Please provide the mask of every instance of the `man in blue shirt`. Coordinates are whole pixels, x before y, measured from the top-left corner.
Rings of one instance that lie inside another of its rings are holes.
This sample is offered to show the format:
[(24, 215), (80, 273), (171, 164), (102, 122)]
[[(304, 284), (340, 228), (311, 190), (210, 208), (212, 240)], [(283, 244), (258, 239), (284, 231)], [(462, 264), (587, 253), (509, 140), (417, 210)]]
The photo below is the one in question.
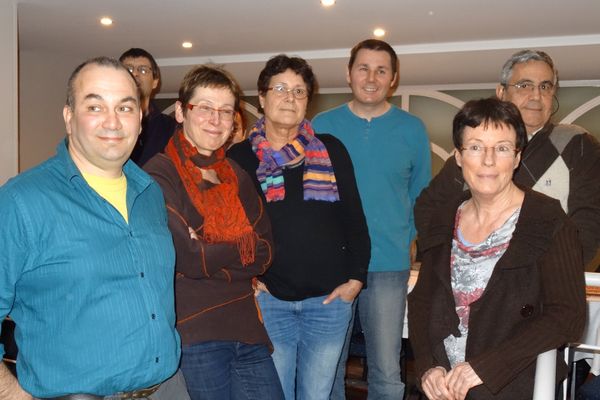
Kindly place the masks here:
[[(366, 288), (361, 291), (358, 302), (359, 315), (365, 337), (368, 369), (368, 399), (403, 399), (404, 385), (400, 379), (400, 356), (407, 286), (410, 264), (409, 250), (415, 237), (413, 210), (415, 199), (431, 178), (430, 146), (425, 128), (421, 120), (389, 103), (387, 99), (398, 78), (398, 60), (393, 48), (383, 41), (371, 39), (359, 43), (352, 49), (348, 67), (347, 80), (354, 96), (350, 102), (316, 116), (312, 124), (317, 132), (330, 133), (339, 138), (347, 148), (353, 161), (359, 190), (367, 220), (372, 247)], [(344, 399), (344, 379), (348, 345), (351, 330), (350, 326), (331, 398)]]
[(128, 159), (140, 131), (141, 111), (137, 86), (132, 76), (118, 60), (102, 57), (86, 61), (75, 70), (69, 80), (66, 104), (63, 113), (68, 138), (58, 146), (56, 155), (38, 166), (10, 180), (0, 190), (0, 320), (9, 314), (16, 323), (15, 336), (19, 351), (17, 362), (18, 381), (0, 363), (0, 399), (95, 399), (110, 398), (189, 399), (180, 373), (176, 373), (180, 355), (180, 340), (175, 328), (173, 287), (174, 271), (174, 251), (161, 190), (153, 180)]

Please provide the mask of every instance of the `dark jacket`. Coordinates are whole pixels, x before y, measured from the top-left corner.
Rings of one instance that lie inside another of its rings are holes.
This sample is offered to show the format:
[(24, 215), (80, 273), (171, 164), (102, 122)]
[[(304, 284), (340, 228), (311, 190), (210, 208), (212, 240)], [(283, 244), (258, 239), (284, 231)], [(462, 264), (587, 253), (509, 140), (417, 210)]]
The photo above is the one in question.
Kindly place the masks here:
[(163, 152), (169, 140), (173, 135), (177, 127), (177, 123), (175, 119), (169, 115), (163, 114), (152, 99), (149, 104), (149, 109), (148, 114), (143, 117), (141, 125), (142, 129), (135, 146), (130, 157), (138, 166), (142, 167), (155, 155)]
[[(254, 262), (248, 265), (242, 265), (236, 243), (223, 242), (209, 243), (201, 238), (203, 219), (191, 201), (171, 159), (163, 154), (157, 154), (143, 167), (159, 184), (163, 191), (168, 211), (169, 223), (176, 251), (176, 265), (175, 294), (177, 325), (183, 344), (193, 344), (210, 340), (233, 341), (254, 344), (261, 343), (271, 345), (261, 321), (252, 286), (252, 279), (266, 271), (272, 261), (272, 239), (269, 220), (264, 210), (263, 205), (248, 175), (233, 161), (228, 160), (236, 173), (238, 180), (240, 201), (257, 237), (257, 243)], [(199, 240), (190, 238), (189, 226), (198, 232)], [(207, 189), (214, 184), (203, 181)]]
[[(565, 199), (564, 209), (577, 228), (583, 247), (585, 264), (593, 259), (600, 246), (600, 145), (596, 139), (582, 128), (574, 125), (555, 125), (549, 122), (543, 129), (536, 133), (523, 152), (520, 165), (514, 175), (514, 181), (518, 184), (544, 192), (553, 197), (561, 197)], [(456, 164), (454, 157), (450, 157), (441, 170), (417, 199), (415, 207), (415, 221), (419, 236), (425, 235), (435, 210), (438, 206), (446, 204), (451, 199), (461, 198), (466, 189), (461, 170)], [(551, 186), (557, 184), (559, 180), (568, 180), (568, 186), (558, 192)], [(545, 174), (552, 165), (553, 171), (550, 176)]]
[[(497, 263), (486, 288), (480, 299), (471, 305), (465, 361), (469, 362), (484, 384), (469, 390), (468, 399), (532, 399), (536, 359), (538, 354), (579, 339), (584, 327), (586, 316), (585, 288), (581, 246), (574, 226), (561, 209), (559, 202), (537, 192), (526, 190), (525, 197), (513, 236), (505, 253)], [(450, 256), (455, 214), (460, 200), (439, 209), (433, 216), (428, 234), (420, 239), (423, 253), (423, 259), (417, 284), (408, 297), (408, 314), (410, 341), (416, 357), (416, 373), (419, 378), (430, 367), (441, 366), (450, 369), (443, 341), (449, 334), (459, 335), (458, 322), (450, 280)], [(556, 371), (562, 378), (566, 373), (566, 365), (559, 358)]]

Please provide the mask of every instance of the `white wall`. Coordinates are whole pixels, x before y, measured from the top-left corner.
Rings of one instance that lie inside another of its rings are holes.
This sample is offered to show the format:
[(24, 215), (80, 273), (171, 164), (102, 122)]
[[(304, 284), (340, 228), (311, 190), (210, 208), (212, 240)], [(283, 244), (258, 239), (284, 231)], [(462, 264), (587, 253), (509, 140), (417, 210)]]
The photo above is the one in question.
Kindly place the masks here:
[(17, 173), (18, 169), (18, 71), (17, 8), (14, 0), (0, 1), (0, 56), (0, 75), (3, 79), (0, 79), (0, 120), (3, 124), (0, 128), (0, 185)]
[(20, 107), (22, 111), (20, 117), (20, 144), (19, 148), (20, 162), (20, 172), (40, 163), (55, 154), (56, 145), (65, 137), (65, 128), (62, 115), (62, 110), (65, 103), (67, 82), (72, 70), (84, 60), (57, 54), (41, 52), (20, 51)]

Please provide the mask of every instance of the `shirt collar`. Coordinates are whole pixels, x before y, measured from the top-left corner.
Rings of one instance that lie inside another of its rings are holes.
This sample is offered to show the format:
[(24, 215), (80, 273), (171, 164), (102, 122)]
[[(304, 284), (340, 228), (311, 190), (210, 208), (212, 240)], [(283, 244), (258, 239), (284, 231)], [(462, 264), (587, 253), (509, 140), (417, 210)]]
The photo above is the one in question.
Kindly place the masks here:
[(398, 107), (391, 103), (387, 103), (389, 104), (389, 108), (382, 114), (375, 117), (371, 117), (371, 119), (368, 119), (360, 116), (354, 113), (350, 107), (349, 102), (348, 102), (344, 104), (346, 110), (350, 115), (359, 120), (368, 122), (370, 123), (374, 121), (382, 121), (384, 120), (394, 113), (394, 109)]
[(528, 140), (528, 141), (532, 141), (530, 140), (540, 131), (545, 127), (543, 126), (537, 129), (537, 130), (530, 134), (527, 134)]
[[(154, 182), (151, 177), (130, 160), (128, 160), (123, 167), (123, 172), (127, 178), (128, 182), (128, 186), (134, 189), (138, 192), (142, 191)], [(68, 149), (68, 138), (66, 138), (57, 145), (57, 157), (64, 167), (65, 178), (72, 182), (76, 176), (84, 180), (83, 176), (72, 159)]]

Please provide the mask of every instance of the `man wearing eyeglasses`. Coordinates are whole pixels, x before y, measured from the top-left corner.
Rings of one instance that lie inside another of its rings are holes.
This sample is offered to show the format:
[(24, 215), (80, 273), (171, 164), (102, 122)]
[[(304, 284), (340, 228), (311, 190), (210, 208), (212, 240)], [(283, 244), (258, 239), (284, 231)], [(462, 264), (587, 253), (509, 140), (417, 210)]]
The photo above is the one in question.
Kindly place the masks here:
[(142, 166), (157, 153), (162, 152), (175, 130), (176, 122), (171, 116), (162, 113), (157, 106), (153, 99), (160, 87), (160, 70), (155, 60), (151, 54), (145, 50), (140, 48), (131, 48), (122, 54), (119, 59), (127, 68), (134, 77), (140, 90), (141, 98), (141, 107), (143, 112), (142, 129), (135, 148), (132, 153), (131, 158), (137, 165)]
[[(558, 73), (550, 56), (542, 51), (524, 50), (516, 53), (506, 61), (502, 69), (500, 82), (496, 90), (497, 98), (514, 103), (519, 109), (527, 130), (529, 141), (522, 154), (521, 163), (514, 175), (515, 182), (543, 193), (559, 200), (564, 210), (578, 227), (580, 239), (583, 245), (584, 261), (587, 265), (593, 260), (600, 246), (600, 143), (582, 128), (574, 125), (556, 125), (550, 121), (553, 111), (553, 106), (558, 85)], [(415, 208), (415, 221), (419, 232), (425, 232), (428, 228), (433, 209), (439, 204), (445, 203), (453, 196), (461, 196), (466, 188), (455, 160), (452, 156), (417, 200)], [(588, 265), (594, 270), (598, 265)]]

